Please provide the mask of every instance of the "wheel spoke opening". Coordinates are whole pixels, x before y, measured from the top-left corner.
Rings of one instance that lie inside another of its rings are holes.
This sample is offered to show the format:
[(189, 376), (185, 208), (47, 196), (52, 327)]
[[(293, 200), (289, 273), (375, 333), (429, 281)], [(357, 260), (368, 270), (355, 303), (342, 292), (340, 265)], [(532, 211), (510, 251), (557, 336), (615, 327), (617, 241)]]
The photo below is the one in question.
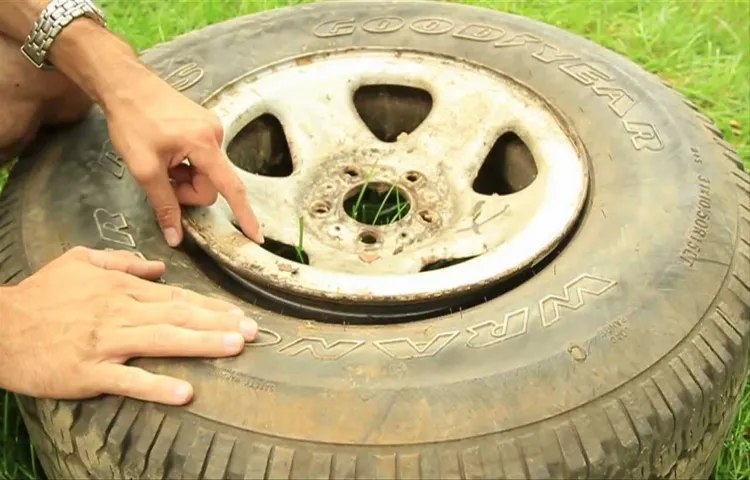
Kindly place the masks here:
[(432, 110), (433, 102), (431, 94), (423, 89), (400, 85), (388, 84), (381, 85), (366, 85), (359, 88), (355, 91), (353, 100), (357, 113), (368, 128), (380, 141), (391, 143), (395, 142), (402, 133), (410, 134), (422, 124)]
[(425, 264), (420, 270), (420, 272), (426, 272), (431, 271), (438, 270), (451, 267), (451, 266), (460, 264), (477, 257), (475, 256), (468, 257), (460, 258), (445, 259), (441, 259)]
[(519, 192), (527, 187), (536, 179), (538, 172), (536, 162), (531, 151), (519, 136), (511, 132), (506, 132), (496, 141), (480, 168), (471, 188), (477, 193), (483, 195), (507, 195)]
[(231, 139), (226, 149), (227, 155), (234, 165), (247, 172), (263, 176), (278, 177), (286, 177), (291, 175), (294, 169), (288, 141), (282, 124), (276, 117), (270, 114), (263, 114), (253, 120), (245, 126)]
[[(291, 245), (268, 237), (264, 238), (264, 243), (260, 245), (261, 248), (277, 256), (293, 262), (308, 265), (310, 264), (310, 257), (304, 249), (303, 238), (304, 233), (300, 225), (300, 237), (298, 243), (295, 245)], [(233, 223), (234, 227), (240, 232), (243, 233), (237, 224)]]
[(366, 182), (348, 191), (344, 201), (344, 210), (350, 217), (360, 223), (368, 225), (386, 225), (395, 223), (402, 219), (409, 213), (411, 206), (407, 195), (395, 185), (381, 182)]

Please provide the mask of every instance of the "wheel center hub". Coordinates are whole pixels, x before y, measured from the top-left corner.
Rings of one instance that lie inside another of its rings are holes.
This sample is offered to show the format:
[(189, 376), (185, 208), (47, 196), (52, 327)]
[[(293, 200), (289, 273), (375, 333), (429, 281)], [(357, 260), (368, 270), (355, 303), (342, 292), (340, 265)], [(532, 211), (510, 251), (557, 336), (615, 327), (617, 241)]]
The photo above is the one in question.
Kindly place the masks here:
[[(308, 206), (304, 219), (305, 233), (315, 237), (342, 253), (340, 269), (365, 273), (377, 273), (380, 259), (387, 256), (396, 257), (408, 246), (433, 240), (445, 232), (443, 225), (454, 217), (455, 208), (446, 192), (450, 188), (444, 181), (428, 179), (418, 171), (392, 167), (387, 163), (377, 164), (386, 156), (381, 152), (371, 150), (361, 155), (347, 156), (348, 162), (334, 161), (322, 166), (309, 180), (310, 188), (306, 189), (297, 203)], [(389, 264), (383, 273), (394, 267)]]

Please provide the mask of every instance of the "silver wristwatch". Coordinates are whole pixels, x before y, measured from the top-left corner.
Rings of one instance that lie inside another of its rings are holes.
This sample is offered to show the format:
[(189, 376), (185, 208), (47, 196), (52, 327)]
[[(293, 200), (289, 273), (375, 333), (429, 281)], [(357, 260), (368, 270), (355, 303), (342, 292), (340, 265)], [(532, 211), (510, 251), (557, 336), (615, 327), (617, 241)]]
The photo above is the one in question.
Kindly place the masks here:
[(90, 0), (50, 0), (34, 24), (21, 49), (25, 57), (37, 68), (48, 70), (55, 68), (45, 60), (50, 47), (62, 29), (76, 18), (83, 16), (91, 18), (102, 26), (106, 28), (106, 20), (103, 12)]

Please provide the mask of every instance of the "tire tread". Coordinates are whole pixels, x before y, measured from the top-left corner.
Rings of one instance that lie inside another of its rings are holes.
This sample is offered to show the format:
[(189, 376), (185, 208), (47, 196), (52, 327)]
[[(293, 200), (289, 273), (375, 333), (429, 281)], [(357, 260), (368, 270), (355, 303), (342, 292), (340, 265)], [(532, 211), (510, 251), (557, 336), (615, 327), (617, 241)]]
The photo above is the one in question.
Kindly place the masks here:
[[(367, 478), (371, 472), (393, 478), (465, 478), (493, 477), (514, 478), (544, 478), (562, 474), (567, 478), (600, 478), (604, 476), (629, 476), (667, 478), (707, 468), (731, 420), (726, 407), (737, 402), (744, 383), (750, 338), (750, 178), (742, 169), (742, 160), (720, 130), (694, 103), (672, 90), (690, 110), (716, 146), (716, 152), (735, 166), (739, 223), (737, 245), (728, 276), (714, 303), (690, 336), (639, 378), (599, 400), (549, 421), (543, 442), (538, 431), (535, 436), (506, 439), (497, 444), (493, 438), (478, 439), (475, 444), (438, 455), (431, 447), (415, 452), (369, 456), (321, 445), (319, 451), (303, 452), (278, 439), (240, 438), (202, 426), (188, 425), (182, 416), (111, 396), (95, 407), (79, 402), (20, 399), (39, 423), (56, 455), (50, 469), (69, 478), (84, 470), (102, 477), (112, 476), (162, 478), (177, 471), (188, 477), (220, 478), (234, 471), (233, 464), (244, 465), (243, 478)], [(23, 179), (29, 169), (17, 164), (0, 199), (0, 276), (8, 285), (28, 277), (18, 219), (22, 209)], [(171, 41), (182, 44), (195, 41), (198, 37), (189, 32)], [(257, 17), (260, 24), (278, 16), (280, 12), (266, 12)], [(617, 465), (627, 465), (631, 472), (612, 472)], [(157, 45), (147, 54), (156, 55), (164, 50)], [(639, 456), (649, 459), (647, 463), (637, 463)], [(428, 471), (437, 463), (440, 472)]]

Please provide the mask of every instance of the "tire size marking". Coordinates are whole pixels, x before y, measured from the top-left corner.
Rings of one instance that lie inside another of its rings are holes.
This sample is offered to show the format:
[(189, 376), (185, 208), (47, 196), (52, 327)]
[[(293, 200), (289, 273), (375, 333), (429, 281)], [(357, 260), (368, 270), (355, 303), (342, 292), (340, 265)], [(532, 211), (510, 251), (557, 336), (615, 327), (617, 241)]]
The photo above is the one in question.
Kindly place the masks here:
[(217, 376), (221, 378), (257, 391), (272, 393), (276, 391), (276, 384), (270, 381), (251, 376), (241, 375), (229, 370), (222, 368), (216, 368), (213, 370), (215, 376)]
[(123, 214), (119, 213), (112, 214), (103, 208), (98, 208), (92, 213), (101, 239), (116, 244), (132, 248), (136, 248), (136, 243), (133, 236), (124, 230), (128, 228), (128, 224)]
[(395, 33), (407, 27), (416, 34), (434, 36), (449, 35), (458, 40), (486, 43), (494, 48), (534, 47), (531, 57), (544, 64), (556, 65), (559, 70), (589, 89), (597, 96), (607, 99), (609, 108), (620, 120), (622, 129), (627, 133), (635, 150), (657, 152), (665, 148), (662, 139), (655, 125), (640, 118), (625, 118), (638, 104), (638, 100), (622, 87), (617, 85), (616, 79), (599, 67), (585, 61), (578, 55), (564, 51), (555, 45), (534, 34), (524, 32), (511, 34), (501, 28), (478, 23), (472, 23), (459, 25), (449, 19), (434, 17), (424, 17), (409, 19), (393, 16), (378, 16), (359, 21), (352, 17), (326, 20), (313, 28), (312, 33), (319, 38), (333, 38), (353, 35), (358, 29), (370, 34), (382, 34)]
[[(581, 274), (563, 286), (559, 291), (542, 297), (537, 303), (537, 308), (532, 309), (527, 307), (508, 312), (501, 320), (484, 321), (461, 330), (456, 330), (434, 333), (428, 333), (426, 338), (419, 340), (405, 336), (391, 339), (372, 341), (357, 339), (330, 340), (320, 337), (301, 337), (288, 341), (281, 334), (267, 328), (261, 328), (258, 340), (250, 343), (246, 346), (257, 348), (281, 345), (276, 352), (289, 356), (312, 357), (319, 360), (338, 360), (354, 352), (366, 351), (371, 347), (392, 359), (401, 361), (422, 358), (434, 357), (445, 350), (451, 344), (461, 345), (474, 350), (486, 348), (526, 334), (532, 315), (537, 315), (535, 319), (543, 329), (549, 328), (565, 318), (567, 311), (579, 311), (585, 307), (592, 298), (600, 297), (617, 285), (617, 281), (593, 274)], [(624, 326), (624, 319), (620, 323)]]
[[(692, 267), (699, 256), (702, 245), (709, 229), (711, 218), (712, 199), (711, 194), (711, 182), (709, 177), (700, 174), (696, 176), (699, 193), (692, 226), (684, 247), (679, 257), (688, 267)], [(693, 159), (695, 163), (702, 163), (700, 152), (695, 148), (691, 148), (693, 155)]]
[(101, 148), (97, 163), (99, 165), (105, 170), (117, 178), (121, 180), (125, 172), (125, 163), (121, 156), (114, 151), (111, 141), (108, 138), (103, 144)]
[(602, 330), (600, 331), (599, 336), (608, 340), (613, 343), (616, 343), (627, 338), (628, 334), (627, 327), (627, 322), (625, 318), (620, 317), (604, 326)]

